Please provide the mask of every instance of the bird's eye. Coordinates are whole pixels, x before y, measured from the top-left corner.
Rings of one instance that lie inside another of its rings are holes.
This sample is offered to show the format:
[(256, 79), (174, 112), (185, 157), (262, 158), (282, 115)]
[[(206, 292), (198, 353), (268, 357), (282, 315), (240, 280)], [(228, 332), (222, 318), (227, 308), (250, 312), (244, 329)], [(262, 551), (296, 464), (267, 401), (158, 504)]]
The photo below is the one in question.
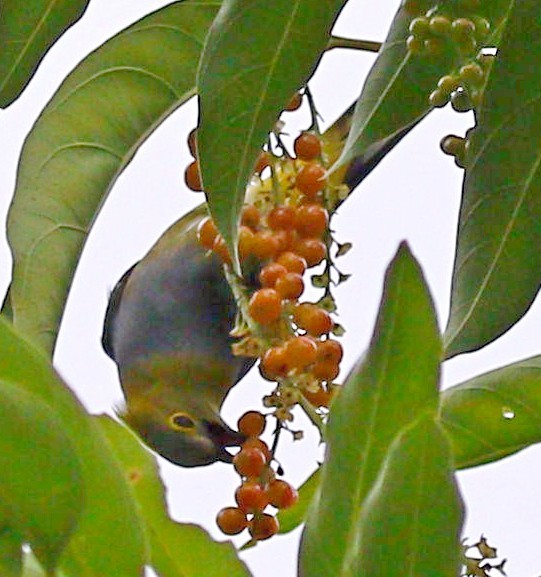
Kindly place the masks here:
[(178, 412), (171, 415), (169, 420), (171, 425), (173, 429), (180, 431), (189, 431), (195, 428), (195, 423), (193, 419), (187, 414), (182, 412)]

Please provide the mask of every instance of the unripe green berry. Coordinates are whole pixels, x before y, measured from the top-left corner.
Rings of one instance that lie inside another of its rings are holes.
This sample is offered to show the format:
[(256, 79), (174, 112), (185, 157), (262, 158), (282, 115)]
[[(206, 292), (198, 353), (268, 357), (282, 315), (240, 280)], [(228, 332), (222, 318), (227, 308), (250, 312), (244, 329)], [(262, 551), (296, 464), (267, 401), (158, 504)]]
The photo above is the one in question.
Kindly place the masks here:
[(424, 52), (424, 41), (416, 36), (411, 35), (406, 39), (406, 44), (407, 48), (411, 54), (420, 54)]
[(457, 167), (464, 169), (466, 168), (465, 161), (465, 160), (462, 156), (458, 156), (458, 155), (454, 157), (454, 161)]
[(475, 34), (475, 25), (473, 21), (469, 19), (465, 18), (457, 18), (452, 23), (452, 32), (453, 36), (456, 40), (460, 40), (464, 38), (471, 37)]
[(445, 16), (438, 15), (431, 18), (429, 22), (429, 29), (431, 33), (437, 36), (448, 36), (451, 32), (451, 23), (450, 19)]
[(446, 43), (444, 39), (436, 37), (431, 37), (433, 38), (428, 38), (424, 41), (424, 45), (426, 53), (432, 56), (438, 56), (444, 53), (446, 48)]
[(428, 36), (430, 32), (429, 29), (429, 19), (424, 16), (414, 18), (411, 22), (409, 26), (409, 33), (419, 38), (424, 38)]
[(463, 155), (465, 147), (465, 139), (454, 135), (446, 135), (440, 142), (440, 147), (442, 151), (446, 154), (454, 156)]
[(445, 75), (439, 79), (437, 86), (441, 90), (445, 93), (449, 95), (460, 86), (460, 81), (457, 76), (449, 75)]
[(478, 40), (482, 40), (486, 38), (490, 32), (491, 28), (490, 22), (486, 19), (478, 16), (473, 16), (472, 20), (475, 26), (475, 36)]
[(453, 108), (456, 112), (466, 112), (472, 109), (472, 103), (468, 94), (465, 90), (459, 90), (454, 92), (451, 96), (451, 104)]
[(470, 63), (461, 67), (459, 72), (460, 78), (465, 84), (477, 86), (483, 83), (484, 77), (484, 72), (482, 68), (479, 64), (474, 63)]
[(430, 94), (429, 99), (429, 104), (433, 107), (443, 107), (447, 104), (449, 100), (449, 95), (444, 92), (440, 89), (436, 89)]

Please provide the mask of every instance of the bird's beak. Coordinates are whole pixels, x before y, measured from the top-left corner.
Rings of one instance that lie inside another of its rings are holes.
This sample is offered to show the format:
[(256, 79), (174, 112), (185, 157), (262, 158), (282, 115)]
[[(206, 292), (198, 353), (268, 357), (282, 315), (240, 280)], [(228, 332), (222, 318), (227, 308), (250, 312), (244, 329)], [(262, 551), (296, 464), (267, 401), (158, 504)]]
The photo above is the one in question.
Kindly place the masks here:
[(218, 459), (224, 462), (231, 463), (234, 457), (224, 448), (231, 446), (240, 446), (247, 438), (243, 433), (233, 430), (224, 423), (214, 422), (207, 422), (205, 423), (209, 436), (212, 440), (218, 451)]

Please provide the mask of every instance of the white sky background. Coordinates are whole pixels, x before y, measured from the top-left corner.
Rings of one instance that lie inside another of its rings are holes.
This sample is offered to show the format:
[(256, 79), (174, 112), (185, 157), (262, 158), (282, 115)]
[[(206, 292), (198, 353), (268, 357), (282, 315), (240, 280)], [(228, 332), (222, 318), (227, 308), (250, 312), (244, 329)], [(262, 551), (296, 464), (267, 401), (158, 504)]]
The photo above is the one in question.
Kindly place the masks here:
[[(462, 135), (471, 123), (471, 115), (459, 115), (447, 109), (435, 112), (409, 135), (378, 167), (345, 204), (333, 222), (340, 241), (353, 241), (354, 249), (341, 260), (342, 269), (355, 275), (337, 291), (341, 321), (347, 328), (342, 378), (369, 341), (381, 293), (383, 274), (401, 239), (407, 239), (424, 269), (435, 300), (442, 328), (447, 314), (462, 171), (438, 149), (439, 139), (450, 132)], [(194, 101), (175, 114), (150, 137), (115, 186), (90, 236), (70, 297), (57, 349), (56, 367), (91, 412), (107, 412), (122, 399), (114, 365), (101, 349), (100, 337), (108, 294), (124, 271), (142, 256), (169, 224), (200, 202), (202, 197), (185, 189), (182, 172), (189, 161), (185, 137), (197, 121)], [(541, 449), (534, 447), (498, 463), (459, 473), (459, 481), (469, 510), (464, 534), (473, 542), (483, 533), (508, 561), (506, 569), (510, 577), (534, 577), (541, 573), (538, 533), (541, 505), (539, 496)], [(84, 18), (53, 47), (22, 97), (8, 109), (0, 112), (1, 139), (0, 212), (5, 217), (14, 186), (17, 161), (26, 132), (65, 76), (87, 53), (118, 31), (149, 12), (171, 2), (163, 0), (93, 0)], [(193, 470), (179, 468), (161, 460), (162, 470), (168, 487), (171, 512), (176, 519), (201, 523), (217, 538), (222, 538), (213, 521), (220, 507), (233, 503), (233, 493), (239, 478), (224, 464)], [(472, 376), (539, 352), (541, 309), (537, 301), (525, 319), (495, 343), (476, 353), (462, 356), (445, 364), (444, 385), (454, 384)], [(311, 85), (320, 112), (330, 124), (354, 99), (375, 56), (336, 50), (326, 56)], [(350, 0), (334, 32), (338, 34), (382, 41), (399, 1), (377, 2), (377, 14), (370, 0)], [(295, 576), (299, 529), (290, 535), (273, 539), (242, 555), (256, 577)], [(299, 418), (308, 439), (292, 445), (285, 435), (279, 457), (283, 461), (287, 479), (299, 485), (313, 469), (320, 451), (310, 425)], [(224, 414), (232, 425), (245, 409), (260, 407), (260, 397), (271, 389), (254, 372), (229, 395)], [(4, 237), (0, 243), (0, 285), (3, 290), (10, 280), (10, 257)], [(291, 132), (307, 126), (307, 115), (300, 115)]]

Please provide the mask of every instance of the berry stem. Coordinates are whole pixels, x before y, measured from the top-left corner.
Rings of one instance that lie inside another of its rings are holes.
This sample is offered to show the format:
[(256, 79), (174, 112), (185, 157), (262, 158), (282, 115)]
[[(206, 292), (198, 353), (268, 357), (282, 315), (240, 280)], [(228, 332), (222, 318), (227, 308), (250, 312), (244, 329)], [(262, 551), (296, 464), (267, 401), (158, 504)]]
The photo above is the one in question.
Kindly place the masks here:
[(343, 48), (367, 51), (376, 53), (380, 51), (382, 44), (381, 42), (374, 41), (353, 39), (337, 36), (331, 36), (326, 48), (327, 51), (337, 48)]
[(271, 449), (271, 453), (273, 459), (274, 458), (281, 432), (283, 427), (279, 419), (276, 419), (276, 428), (273, 434), (274, 437), (273, 442)]
[(321, 117), (318, 112), (311, 92), (308, 87), (306, 87), (305, 94), (307, 98), (309, 105), (311, 116), (312, 121), (309, 130), (313, 130), (319, 137), (321, 135), (320, 126), (319, 128), (318, 118), (322, 118)]

